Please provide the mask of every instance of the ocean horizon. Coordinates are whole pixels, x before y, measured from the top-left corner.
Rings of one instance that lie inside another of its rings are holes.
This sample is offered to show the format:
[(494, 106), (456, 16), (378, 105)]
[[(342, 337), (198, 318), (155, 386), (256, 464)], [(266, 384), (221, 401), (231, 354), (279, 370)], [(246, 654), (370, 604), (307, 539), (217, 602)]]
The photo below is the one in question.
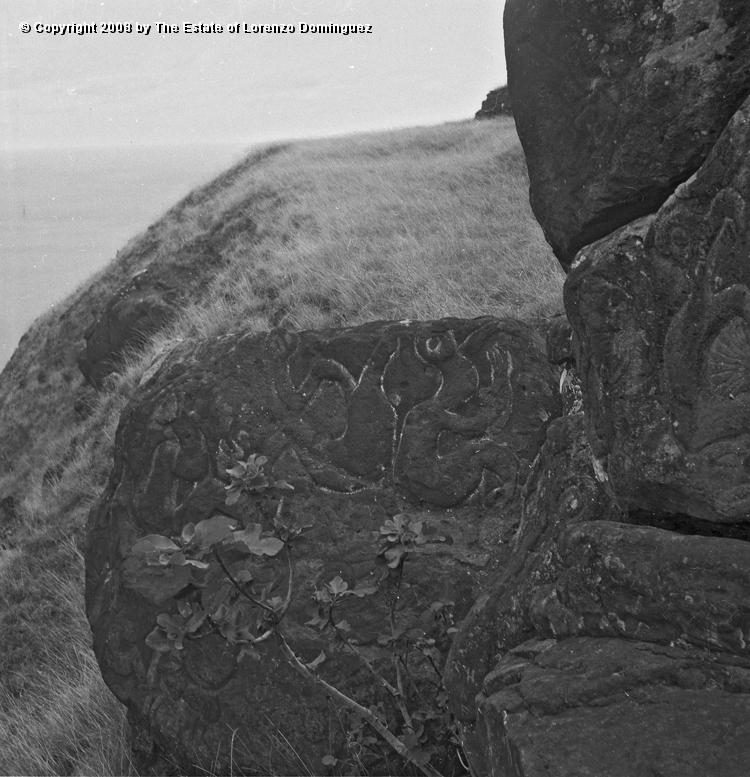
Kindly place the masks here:
[(4, 367), (25, 332), (34, 320), (70, 295), (91, 276), (114, 259), (118, 250), (148, 227), (194, 188), (211, 180), (241, 158), (252, 144), (195, 144), (197, 145), (58, 148), (0, 150), (0, 273), (4, 302), (0, 310), (0, 371)]

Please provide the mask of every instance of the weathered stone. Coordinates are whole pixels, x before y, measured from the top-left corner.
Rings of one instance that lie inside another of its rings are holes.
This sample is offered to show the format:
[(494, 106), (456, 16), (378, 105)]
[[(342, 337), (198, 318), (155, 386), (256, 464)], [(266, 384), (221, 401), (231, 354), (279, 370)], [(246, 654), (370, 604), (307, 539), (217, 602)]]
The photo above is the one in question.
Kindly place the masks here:
[(116, 370), (119, 362), (129, 348), (134, 350), (143, 346), (148, 337), (166, 324), (173, 316), (177, 309), (175, 304), (177, 295), (174, 289), (160, 284), (153, 286), (144, 283), (146, 270), (117, 292), (107, 305), (102, 315), (85, 330), (86, 347), (78, 357), (78, 366), (88, 382), (99, 389), (104, 378)]
[(491, 765), (486, 773), (498, 777), (600, 777), (604, 775), (631, 777), (652, 774), (674, 777), (739, 777), (746, 772), (750, 734), (750, 664), (719, 652), (710, 653), (687, 646), (659, 646), (641, 641), (585, 637), (560, 640), (530, 640), (507, 653), (486, 678), (479, 700), (479, 718)]
[(505, 85), (490, 91), (483, 102), (480, 109), (475, 113), (475, 119), (483, 119), (492, 118), (496, 116), (512, 116), (513, 112), (508, 87)]
[(105, 377), (118, 369), (124, 356), (142, 347), (149, 337), (165, 326), (189, 299), (195, 301), (211, 279), (210, 269), (216, 269), (222, 260), (210, 242), (197, 240), (178, 251), (169, 263), (155, 264), (137, 274), (131, 281), (117, 291), (107, 303), (101, 315), (94, 320), (83, 334), (87, 344), (78, 357), (78, 366), (88, 383), (99, 390)]
[(577, 365), (583, 384), (589, 435), (594, 453), (602, 462), (620, 503), (628, 510), (642, 509), (658, 513), (682, 513), (718, 523), (750, 522), (750, 242), (747, 204), (750, 199), (750, 100), (734, 116), (703, 167), (651, 217), (644, 218), (580, 252), (567, 278), (564, 293), (566, 309), (578, 341)]
[(466, 751), (477, 774), (484, 774), (489, 767), (484, 736), (477, 718), (476, 699), (485, 677), (492, 669), (498, 650), (507, 650), (537, 635), (530, 609), (538, 581), (543, 578), (545, 561), (558, 535), (566, 526), (599, 519), (618, 520), (622, 514), (608, 495), (587, 441), (582, 413), (575, 413), (553, 421), (548, 428), (547, 438), (524, 488), (522, 521), (511, 547), (508, 562), (491, 586), (482, 594), (461, 626), (453, 645), (446, 668), (446, 681), (454, 712), (462, 725)]
[(678, 1), (650, 0), (610, 0), (594, 3), (583, 0), (507, 0), (504, 23), (508, 81), (516, 124), (529, 166), (531, 206), (560, 262), (567, 270), (578, 250), (641, 216), (654, 212), (678, 186), (700, 167), (724, 127), (750, 91), (750, 6), (743, 0)]
[[(226, 449), (237, 442), (246, 454), (261, 453), (268, 457), (267, 472), (290, 482), (296, 490), (284, 509), (315, 516), (315, 529), (295, 546), (295, 598), (282, 627), (292, 647), (308, 662), (324, 650), (329, 658), (318, 668), (322, 677), (365, 704), (392, 702), (364, 667), (349, 652), (330, 652), (327, 641), (309, 622), (312, 591), (339, 574), (350, 586), (369, 579), (383, 561), (376, 559), (378, 527), (399, 511), (438, 527), (445, 539), (408, 558), (399, 600), (398, 622), (426, 624), (425, 609), (432, 601), (453, 601), (457, 620), (468, 612), (500, 541), (512, 533), (521, 486), (559, 404), (541, 340), (531, 328), (514, 321), (484, 318), (472, 320), (448, 319), (432, 322), (378, 322), (350, 329), (293, 334), (279, 330), (266, 334), (240, 333), (170, 351), (152, 378), (145, 380), (123, 417), (117, 434), (115, 466), (104, 496), (91, 512), (87, 553), (87, 609), (102, 674), (115, 695), (130, 707), (133, 720), (150, 731), (162, 750), (190, 769), (192, 764), (224, 772), (232, 757), (235, 769), (262, 767), (280, 774), (303, 768), (286, 760), (279, 744), (284, 736), (313, 773), (321, 769), (320, 757), (330, 753), (346, 757), (343, 729), (336, 711), (317, 688), (307, 687), (272, 641), (259, 647), (260, 659), (237, 662), (237, 650), (217, 634), (187, 640), (177, 660), (155, 662), (145, 640), (161, 612), (176, 613), (178, 598), (215, 602), (225, 580), (219, 568), (209, 572), (206, 589), (191, 590), (180, 566), (169, 580), (143, 572), (130, 550), (138, 538), (151, 533), (176, 536), (184, 525), (222, 513), (245, 523), (249, 502), (226, 505)], [(376, 638), (389, 632), (387, 606), (379, 596), (346, 599), (340, 608), (370, 662), (388, 674), (391, 656)], [(254, 578), (271, 582), (287, 574), (279, 559), (252, 561)], [(425, 666), (414, 664), (414, 681), (434, 695)], [(226, 551), (226, 563), (233, 573), (247, 565), (248, 557)]]
[[(580, 413), (555, 421), (549, 428), (547, 442), (527, 484), (523, 519), (508, 568), (478, 601), (460, 629), (449, 657), (446, 676), (455, 712), (461, 721), (467, 750), (475, 774), (526, 777), (533, 775), (641, 775), (649, 768), (662, 775), (739, 774), (750, 753), (746, 719), (750, 698), (750, 546), (743, 541), (682, 535), (654, 527), (620, 522), (617, 507), (604, 490), (603, 471), (588, 450)], [(637, 755), (622, 756), (637, 741)], [(719, 730), (727, 736), (721, 741), (714, 736)]]
[(564, 313), (554, 316), (548, 323), (546, 339), (546, 350), (548, 362), (553, 365), (563, 365), (567, 363), (574, 363), (575, 359), (573, 345), (573, 328)]

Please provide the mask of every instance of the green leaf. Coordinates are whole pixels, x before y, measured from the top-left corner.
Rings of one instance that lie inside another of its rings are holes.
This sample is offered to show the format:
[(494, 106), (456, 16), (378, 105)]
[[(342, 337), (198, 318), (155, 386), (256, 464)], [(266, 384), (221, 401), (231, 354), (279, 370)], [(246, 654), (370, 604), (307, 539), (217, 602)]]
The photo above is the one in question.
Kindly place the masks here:
[(315, 600), (322, 604), (328, 604), (332, 602), (332, 598), (331, 593), (325, 588), (322, 589), (317, 589), (314, 594)]
[(317, 666), (323, 663), (326, 659), (326, 655), (324, 651), (321, 651), (319, 655), (312, 661), (304, 665), (311, 670), (315, 670)]
[(156, 626), (147, 636), (145, 640), (146, 645), (157, 652), (162, 653), (170, 652), (173, 648), (173, 644), (168, 640), (166, 632), (162, 629)]
[(240, 462), (234, 467), (225, 471), (233, 478), (238, 479), (242, 479), (246, 472), (247, 467), (244, 462)]
[(224, 503), (228, 506), (232, 506), (239, 500), (241, 493), (241, 489), (233, 485), (232, 486), (226, 487), (227, 491), (227, 495)]
[(275, 556), (283, 549), (284, 543), (279, 539), (272, 537), (261, 537), (262, 527), (258, 524), (253, 524), (243, 531), (236, 531), (231, 536), (231, 540), (235, 542), (242, 542), (252, 554), (260, 556)]
[(336, 623), (336, 628), (341, 631), (346, 632), (346, 633), (351, 632), (351, 626), (346, 620), (342, 620)]
[(194, 633), (204, 622), (208, 615), (207, 610), (203, 609), (200, 605), (196, 604), (192, 616), (186, 625), (186, 631), (189, 633)]
[(355, 586), (355, 587), (352, 591), (353, 594), (360, 598), (377, 593), (378, 589), (377, 586), (372, 585), (368, 585), (359, 580)]
[(191, 522), (184, 526), (180, 536), (181, 541), (184, 546), (191, 542), (195, 534), (195, 524)]
[(384, 554), (390, 568), (395, 568), (399, 566), (403, 557), (407, 555), (408, 549), (400, 544), (392, 548), (387, 549)]
[(268, 462), (268, 458), (266, 456), (259, 454), (250, 454), (247, 459), (247, 466), (254, 466), (260, 468)]
[(329, 754), (325, 756), (321, 759), (323, 764), (326, 766), (335, 766), (337, 760), (334, 756)]
[(180, 547), (168, 538), (161, 535), (154, 534), (148, 535), (142, 538), (131, 548), (131, 552), (136, 553), (144, 553), (151, 552), (155, 550), (164, 551), (178, 551)]
[(305, 622), (305, 625), (310, 625), (317, 628), (321, 630), (328, 624), (329, 620), (328, 616), (324, 617), (318, 613), (313, 616), (309, 621)]
[(160, 559), (163, 555), (158, 551), (154, 549), (154, 550), (146, 552), (144, 555), (146, 562), (148, 566), (162, 566)]
[(342, 595), (346, 593), (349, 587), (348, 584), (339, 576), (337, 576), (329, 582), (325, 584), (327, 588), (333, 596)]
[(184, 564), (193, 566), (199, 569), (206, 569), (209, 567), (209, 563), (201, 561), (194, 559), (186, 559)]
[(236, 521), (226, 516), (221, 515), (200, 521), (195, 527), (195, 535), (194, 542), (203, 547), (209, 547), (223, 540), (236, 527)]
[(273, 488), (281, 490), (294, 490), (294, 487), (284, 480), (277, 480), (273, 482)]
[(429, 752), (420, 748), (421, 749), (410, 749), (409, 754), (412, 761), (416, 764), (420, 766), (425, 766), (429, 762), (431, 757)]
[(179, 551), (172, 554), (169, 558), (169, 564), (176, 566), (184, 566), (187, 564), (187, 560), (185, 556), (182, 552)]
[(419, 740), (417, 736), (412, 732), (408, 732), (401, 737), (402, 743), (411, 751), (419, 748)]
[(192, 607), (187, 601), (183, 600), (179, 600), (177, 603), (179, 612), (182, 617), (188, 619), (192, 614)]
[(168, 636), (172, 639), (172, 634), (178, 634), (185, 631), (185, 623), (184, 618), (180, 615), (171, 616), (165, 612), (157, 616), (157, 624), (167, 631)]

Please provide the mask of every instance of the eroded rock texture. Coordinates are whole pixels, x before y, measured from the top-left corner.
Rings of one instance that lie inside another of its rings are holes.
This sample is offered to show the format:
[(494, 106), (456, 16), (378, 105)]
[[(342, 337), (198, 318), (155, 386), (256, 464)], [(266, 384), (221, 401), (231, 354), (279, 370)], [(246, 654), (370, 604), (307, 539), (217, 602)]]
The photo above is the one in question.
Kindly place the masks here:
[(566, 310), (577, 335), (579, 372), (583, 383), (589, 435), (595, 456), (602, 461), (621, 506), (630, 510), (638, 508), (658, 513), (683, 513), (716, 523), (750, 522), (750, 252), (748, 213), (750, 190), (750, 100), (734, 116), (703, 167), (666, 202), (654, 217), (644, 218), (589, 247), (579, 254), (564, 287)]
[[(186, 567), (145, 575), (130, 551), (135, 540), (147, 534), (177, 535), (184, 525), (221, 513), (247, 522), (247, 503), (226, 506), (226, 449), (234, 442), (250, 453), (266, 454), (269, 474), (289, 481), (296, 490), (286, 508), (316, 517), (315, 529), (295, 547), (296, 594), (283, 628), (291, 644), (306, 662), (327, 651), (320, 675), (365, 704), (390, 701), (355, 656), (334, 651), (309, 621), (312, 591), (339, 574), (350, 586), (369, 579), (376, 567), (377, 529), (399, 511), (437, 526), (445, 539), (408, 559), (397, 613), (402, 624), (425, 618), (425, 607), (434, 601), (454, 601), (457, 620), (468, 612), (491, 557), (512, 534), (519, 491), (559, 404), (540, 338), (527, 326), (509, 320), (484, 319), (425, 322), (378, 322), (351, 329), (299, 333), (237, 334), (171, 352), (124, 413), (117, 436), (115, 467), (106, 491), (90, 515), (86, 599), (96, 652), (106, 683), (128, 707), (136, 730), (155, 738), (162, 751), (188, 769), (193, 764), (222, 773), (243, 768), (281, 773), (320, 772), (324, 754), (347, 757), (341, 715), (318, 689), (307, 687), (272, 642), (260, 647), (261, 659), (237, 662), (237, 650), (217, 634), (187, 640), (176, 659), (155, 661), (145, 641), (160, 612), (177, 613), (177, 600), (199, 599), (210, 608), (225, 581), (219, 568), (209, 573), (207, 587), (196, 591), (180, 578)], [(391, 659), (376, 638), (388, 632), (386, 604), (377, 597), (346, 599), (342, 611), (368, 659), (387, 674)], [(276, 558), (263, 561), (227, 551), (225, 561), (234, 574), (250, 561), (255, 578), (283, 588), (286, 572)], [(435, 694), (424, 669), (415, 671), (416, 681)], [(290, 747), (304, 758), (295, 762)]]
[(557, 256), (567, 270), (579, 249), (641, 216), (655, 211), (681, 182), (699, 168), (728, 121), (750, 91), (750, 6), (743, 0), (608, 0), (594, 3), (583, 0), (507, 0), (504, 23), (508, 81), (516, 123), (529, 168), (531, 206)]
[(629, 523), (615, 504), (588, 445), (581, 413), (553, 421), (541, 454), (527, 483), (523, 518), (506, 571), (478, 601), (463, 624), (449, 656), (447, 676), (454, 709), (462, 722), (467, 751), (475, 774), (521, 777), (563, 775), (741, 775), (747, 764), (750, 700), (750, 544), (742, 541), (691, 536)]
[(209, 242), (198, 240), (178, 251), (170, 262), (153, 266), (139, 273), (113, 295), (100, 315), (96, 317), (84, 333), (86, 344), (77, 359), (79, 368), (89, 384), (98, 389), (105, 377), (118, 369), (124, 356), (142, 347), (148, 337), (164, 327), (188, 301), (198, 299), (223, 261)]
[(485, 119), (492, 118), (496, 116), (512, 116), (513, 112), (507, 84), (490, 91), (487, 95), (480, 108), (475, 115), (475, 119)]

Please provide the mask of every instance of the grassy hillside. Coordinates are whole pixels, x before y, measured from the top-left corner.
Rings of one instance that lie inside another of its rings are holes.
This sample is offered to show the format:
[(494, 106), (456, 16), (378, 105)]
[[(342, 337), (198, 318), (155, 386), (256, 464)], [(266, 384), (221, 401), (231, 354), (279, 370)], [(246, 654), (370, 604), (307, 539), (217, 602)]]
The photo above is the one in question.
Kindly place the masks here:
[[(126, 726), (122, 709), (103, 685), (90, 646), (90, 635), (83, 609), (83, 530), (89, 509), (108, 477), (115, 429), (121, 411), (155, 356), (184, 339), (207, 337), (250, 325), (258, 330), (358, 324), (373, 319), (493, 315), (520, 318), (540, 326), (561, 308), (562, 275), (528, 207), (526, 168), (511, 119), (497, 119), (272, 146), (256, 152), (206, 186), (194, 191), (120, 252), (113, 263), (31, 327), (0, 377), (0, 743), (0, 774), (129, 774)], [(83, 384), (75, 362), (87, 326), (115, 291), (139, 271), (155, 263), (168, 262), (177, 250), (193, 244), (209, 244), (223, 259), (221, 271), (209, 280), (206, 294), (129, 361), (122, 374), (110, 377), (86, 419), (77, 416), (73, 403)]]

